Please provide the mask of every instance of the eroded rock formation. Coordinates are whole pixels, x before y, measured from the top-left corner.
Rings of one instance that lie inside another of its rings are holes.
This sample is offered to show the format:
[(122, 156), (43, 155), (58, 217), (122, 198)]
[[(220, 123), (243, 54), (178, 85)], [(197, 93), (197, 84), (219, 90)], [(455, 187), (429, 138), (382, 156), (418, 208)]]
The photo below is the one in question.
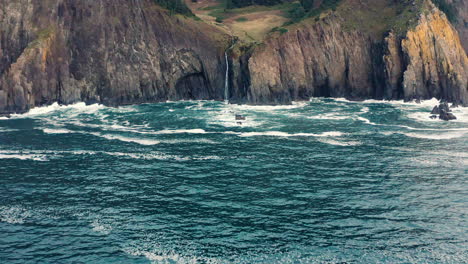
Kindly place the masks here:
[[(379, 99), (429, 99), (433, 97), (468, 105), (468, 60), (456, 30), (449, 22), (444, 14), (429, 2), (424, 2), (425, 8), (417, 18), (416, 24), (403, 34), (388, 32), (383, 40), (374, 37), (358, 30), (350, 30), (343, 27), (344, 22), (341, 17), (332, 15), (317, 23), (306, 24), (283, 35), (270, 38), (254, 50), (248, 60), (248, 66), (240, 69), (245, 74), (234, 74), (237, 78), (234, 83), (236, 90), (246, 90), (246, 97), (234, 98), (238, 101), (256, 104), (287, 103), (293, 100), (307, 99), (313, 96), (345, 97), (352, 99), (374, 98)], [(246, 85), (248, 79), (248, 89), (241, 87)], [(248, 78), (242, 76), (248, 73)]]
[[(201, 21), (171, 14), (150, 0), (78, 0), (0, 0), (0, 114), (24, 112), (33, 107), (57, 102), (67, 104), (79, 101), (104, 103), (111, 106), (148, 102), (185, 99), (224, 99), (225, 64), (224, 53), (232, 43), (232, 37)], [(230, 82), (229, 97), (232, 102), (256, 104), (282, 104), (317, 96), (346, 97), (352, 99), (426, 99), (435, 97), (459, 104), (468, 105), (468, 60), (457, 32), (444, 15), (428, 1), (423, 0), (425, 7), (421, 12), (410, 11), (412, 25), (406, 30), (389, 31), (382, 35), (373, 34), (352, 25), (346, 18), (333, 11), (319, 21), (305, 22), (289, 27), (286, 34), (275, 33), (260, 44), (251, 46), (239, 44), (230, 51)], [(345, 0), (352, 8), (357, 0)]]
[(109, 105), (116, 105), (184, 99), (219, 99), (223, 98), (224, 68), (224, 51), (230, 37), (202, 22), (176, 15), (171, 15), (150, 0), (87, 1), (61, 0), (0, 0), (0, 113), (19, 112), (27, 111), (31, 107), (57, 102), (67, 104), (79, 101), (103, 103)]

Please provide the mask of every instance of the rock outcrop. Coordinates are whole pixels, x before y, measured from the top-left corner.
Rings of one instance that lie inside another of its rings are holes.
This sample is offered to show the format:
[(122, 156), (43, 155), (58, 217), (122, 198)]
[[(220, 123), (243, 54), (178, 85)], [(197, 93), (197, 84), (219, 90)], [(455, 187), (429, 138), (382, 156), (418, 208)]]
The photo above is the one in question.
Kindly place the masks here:
[(452, 112), (447, 102), (444, 102), (437, 106), (435, 106), (431, 112), (431, 114), (430, 118), (434, 119), (437, 118), (441, 119), (446, 121), (455, 120), (457, 119), (455, 115)]
[(191, 18), (171, 14), (157, 5), (151, 0), (84, 1), (64, 0), (45, 1), (41, 0), (0, 0), (0, 113), (23, 112), (32, 107), (56, 102), (67, 104), (79, 101), (103, 103), (107, 105), (116, 105), (184, 99), (222, 99), (225, 69), (224, 52), (230, 38), (209, 25)]
[[(351, 99), (375, 98), (380, 99), (429, 99), (434, 97), (452, 102), (468, 105), (468, 60), (457, 33), (444, 14), (431, 3), (426, 0), (414, 26), (402, 33), (390, 31), (383, 40), (361, 31), (345, 28), (346, 21), (341, 17), (333, 14), (317, 23), (306, 23), (280, 36), (273, 36), (256, 48), (248, 59), (248, 66), (238, 70), (248, 73), (248, 78), (239, 73), (234, 83), (238, 90), (246, 90), (246, 98), (233, 98), (237, 101), (258, 104), (287, 103), (293, 100), (300, 100), (315, 96), (345, 97)], [(248, 89), (240, 87), (246, 85), (248, 79)]]

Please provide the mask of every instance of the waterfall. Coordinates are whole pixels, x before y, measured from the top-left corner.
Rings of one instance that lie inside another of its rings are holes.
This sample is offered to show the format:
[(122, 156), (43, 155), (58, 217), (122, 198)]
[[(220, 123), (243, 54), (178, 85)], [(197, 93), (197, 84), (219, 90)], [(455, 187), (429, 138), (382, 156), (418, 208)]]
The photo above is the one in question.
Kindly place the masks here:
[(225, 103), (228, 104), (229, 102), (229, 64), (227, 52), (226, 50), (225, 55), (226, 67), (225, 80), (225, 84), (224, 95)]

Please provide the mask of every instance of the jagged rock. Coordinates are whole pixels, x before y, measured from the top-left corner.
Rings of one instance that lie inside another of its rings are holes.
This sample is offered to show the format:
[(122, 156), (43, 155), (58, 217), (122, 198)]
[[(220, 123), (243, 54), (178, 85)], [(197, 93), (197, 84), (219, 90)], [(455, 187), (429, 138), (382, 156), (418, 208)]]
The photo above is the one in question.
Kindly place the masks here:
[(247, 60), (243, 57), (242, 67), (233, 67), (237, 78), (234, 83), (234, 90), (245, 91), (248, 103), (257, 104), (288, 103), (294, 100), (304, 100), (314, 96), (345, 97), (349, 99), (369, 98), (402, 99), (409, 101), (416, 99), (430, 99), (434, 97), (452, 102), (457, 101), (468, 106), (468, 58), (461, 44), (458, 34), (444, 14), (428, 1), (424, 1), (424, 11), (420, 13), (416, 25), (402, 35), (391, 31), (384, 40), (375, 38), (358, 29), (344, 28), (342, 17), (334, 13), (324, 18), (318, 23), (304, 23), (284, 34), (268, 38), (264, 43), (253, 50)]
[(436, 106), (432, 109), (431, 114), (434, 115), (439, 115), (440, 114), (440, 110), (438, 106)]
[(237, 120), (246, 120), (246, 117), (241, 115), (236, 115), (235, 118)]
[(432, 119), (436, 119), (439, 117), (436, 115), (431, 115), (430, 118)]
[(455, 120), (457, 119), (455, 115), (452, 114), (454, 113), (446, 112), (446, 111), (442, 109), (440, 114), (439, 117), (441, 119), (446, 121)]
[[(78, 101), (103, 103), (111, 106), (148, 102), (185, 99), (223, 99), (226, 63), (224, 53), (231, 43), (231, 37), (214, 27), (201, 21), (172, 15), (156, 5), (153, 0), (96, 0), (92, 1), (78, 0), (35, 1), (31, 0), (0, 0), (0, 115), (15, 112), (24, 112), (33, 107), (58, 102), (66, 105)], [(371, 33), (353, 25), (337, 12), (329, 12), (318, 20), (305, 20), (290, 28), (283, 34), (272, 34), (260, 45), (245, 46), (229, 56), (230, 72), (230, 99), (235, 102), (258, 104), (286, 104), (294, 100), (308, 99), (314, 96), (346, 97), (350, 99), (428, 99), (434, 97), (468, 106), (468, 59), (461, 45), (458, 34), (445, 16), (427, 1), (427, 8), (420, 12), (414, 7), (414, 25), (404, 32), (390, 31), (387, 35)], [(353, 7), (365, 8), (377, 1), (363, 0), (358, 1), (342, 0)], [(397, 2), (387, 1), (390, 5)]]
[(451, 112), (451, 111), (447, 102), (443, 102), (445, 103), (441, 103), (439, 106), (440, 111), (441, 113), (443, 112), (447, 112), (445, 113)]
[(73, 1), (65, 0), (45, 1), (23, 0), (0, 0), (0, 114), (26, 111), (32, 107), (56, 102), (70, 104), (78, 101), (102, 103), (113, 106), (138, 103), (186, 99), (223, 99), (225, 68), (224, 52), (230, 41), (230, 37), (216, 28), (195, 19), (172, 15), (160, 7), (152, 0), (117, 0), (113, 1), (99, 0), (90, 1), (80, 0)]

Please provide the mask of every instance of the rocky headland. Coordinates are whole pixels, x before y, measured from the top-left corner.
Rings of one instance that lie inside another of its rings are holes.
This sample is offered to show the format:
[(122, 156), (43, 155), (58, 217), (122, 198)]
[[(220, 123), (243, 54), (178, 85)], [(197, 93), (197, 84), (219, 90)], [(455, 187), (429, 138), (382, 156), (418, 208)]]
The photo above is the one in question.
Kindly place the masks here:
[[(223, 100), (225, 96), (225, 75), (228, 68), (228, 99), (234, 103), (257, 104), (287, 104), (294, 100), (305, 100), (315, 96), (344, 97), (355, 100), (371, 98), (415, 100), (436, 98), (460, 105), (468, 106), (468, 60), (466, 52), (466, 11), (452, 24), (444, 13), (428, 0), (401, 1), (385, 0), (342, 0), (337, 6), (301, 20), (259, 35), (249, 40), (219, 22), (171, 12), (152, 0), (85, 1), (59, 0), (42, 1), (36, 0), (0, 0), (0, 114), (23, 113), (33, 107), (54, 103), (69, 104), (81, 101), (113, 106), (184, 99), (202, 99)], [(454, 1), (450, 3), (460, 8), (466, 8), (464, 1)], [(267, 14), (271, 17), (280, 14), (274, 10)]]

